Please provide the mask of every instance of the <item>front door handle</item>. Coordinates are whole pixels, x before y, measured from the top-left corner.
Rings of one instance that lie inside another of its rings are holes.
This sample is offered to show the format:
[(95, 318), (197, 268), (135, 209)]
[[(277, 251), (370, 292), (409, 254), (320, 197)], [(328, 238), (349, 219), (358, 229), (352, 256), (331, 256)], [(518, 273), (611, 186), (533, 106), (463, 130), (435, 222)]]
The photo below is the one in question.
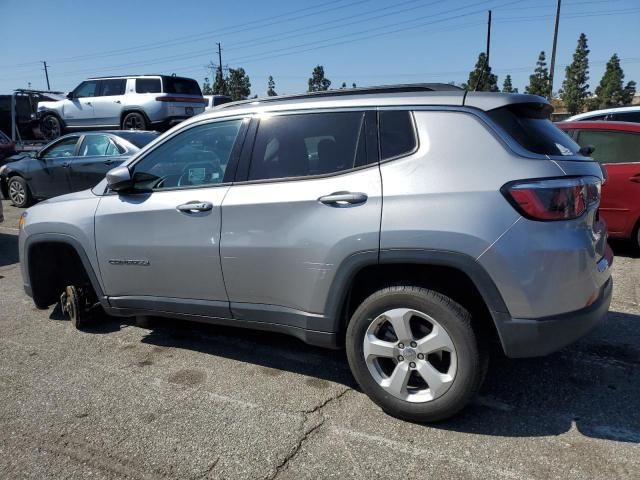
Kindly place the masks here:
[(119, 100), (115, 100), (114, 103), (121, 104), (121, 101)]
[(85, 104), (90, 106), (93, 104), (91, 102), (86, 102)]
[(337, 192), (318, 198), (319, 202), (329, 206), (338, 207), (346, 207), (359, 205), (363, 204), (367, 201), (368, 197), (365, 193), (357, 192)]
[(65, 168), (69, 168), (70, 166), (70, 162), (64, 162), (63, 164), (62, 162), (62, 167)]
[(213, 204), (209, 202), (192, 201), (177, 206), (176, 209), (181, 212), (185, 213), (189, 213), (204, 212), (209, 211), (213, 209)]
[(636, 183), (640, 183), (640, 174), (637, 174), (632, 176), (628, 179), (632, 182)]

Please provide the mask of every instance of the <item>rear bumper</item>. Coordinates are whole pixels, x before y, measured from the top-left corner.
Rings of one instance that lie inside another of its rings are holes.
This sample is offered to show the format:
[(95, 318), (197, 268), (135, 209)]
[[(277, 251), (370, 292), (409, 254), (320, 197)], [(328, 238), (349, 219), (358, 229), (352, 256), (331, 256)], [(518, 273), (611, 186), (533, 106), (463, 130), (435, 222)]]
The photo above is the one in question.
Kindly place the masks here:
[(606, 315), (611, 301), (613, 286), (611, 277), (601, 288), (598, 298), (589, 306), (580, 310), (559, 315), (537, 319), (528, 319), (506, 318), (500, 323), (499, 331), (503, 348), (506, 355), (512, 358), (534, 357), (546, 355), (556, 351), (574, 342), (586, 334), (600, 322)]

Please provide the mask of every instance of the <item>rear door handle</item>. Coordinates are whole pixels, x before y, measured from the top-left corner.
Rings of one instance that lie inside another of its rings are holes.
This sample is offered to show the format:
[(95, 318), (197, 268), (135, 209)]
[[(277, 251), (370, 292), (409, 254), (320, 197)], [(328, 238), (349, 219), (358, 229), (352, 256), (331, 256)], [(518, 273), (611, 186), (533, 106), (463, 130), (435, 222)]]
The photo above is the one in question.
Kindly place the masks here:
[(85, 104), (90, 106), (93, 104), (91, 102), (86, 102)]
[(115, 100), (114, 103), (121, 104), (121, 101), (119, 100)]
[(192, 201), (187, 203), (179, 205), (175, 208), (179, 211), (185, 213), (192, 213), (209, 211), (213, 209), (213, 204), (209, 202)]
[(628, 179), (632, 182), (636, 183), (640, 183), (640, 174), (637, 174), (632, 176)]
[(326, 205), (336, 207), (343, 207), (354, 206), (363, 204), (367, 201), (368, 197), (365, 193), (357, 192), (336, 192), (319, 198), (318, 201)]
[(63, 164), (62, 162), (62, 167), (67, 168), (71, 167), (70, 166), (70, 162), (64, 162)]

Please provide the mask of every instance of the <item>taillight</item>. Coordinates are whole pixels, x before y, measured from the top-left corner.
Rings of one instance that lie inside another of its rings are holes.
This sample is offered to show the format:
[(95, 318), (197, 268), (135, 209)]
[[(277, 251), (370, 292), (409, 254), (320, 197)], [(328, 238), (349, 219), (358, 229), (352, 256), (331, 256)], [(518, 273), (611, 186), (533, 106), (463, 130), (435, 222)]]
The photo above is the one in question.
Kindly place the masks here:
[(164, 102), (175, 102), (194, 103), (208, 104), (208, 100), (203, 98), (201, 99), (189, 97), (163, 96), (165, 97), (156, 97), (154, 100)]
[(509, 183), (502, 188), (502, 192), (514, 207), (525, 217), (534, 220), (544, 221), (567, 220), (579, 217), (590, 207), (599, 203), (600, 197), (601, 180), (596, 177), (590, 177), (572, 178), (565, 178), (521, 181)]

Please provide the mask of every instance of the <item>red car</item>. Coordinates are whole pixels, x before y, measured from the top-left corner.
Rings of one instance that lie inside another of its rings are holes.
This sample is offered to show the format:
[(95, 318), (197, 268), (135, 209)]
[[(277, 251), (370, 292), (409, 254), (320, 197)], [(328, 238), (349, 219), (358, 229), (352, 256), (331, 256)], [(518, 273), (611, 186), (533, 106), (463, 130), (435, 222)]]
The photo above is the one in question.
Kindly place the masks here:
[(596, 148), (591, 156), (605, 167), (608, 178), (602, 190), (600, 211), (608, 225), (609, 235), (614, 238), (631, 239), (637, 249), (640, 250), (640, 123), (605, 121), (575, 121), (558, 123), (557, 126), (569, 134), (581, 147), (590, 146)]

